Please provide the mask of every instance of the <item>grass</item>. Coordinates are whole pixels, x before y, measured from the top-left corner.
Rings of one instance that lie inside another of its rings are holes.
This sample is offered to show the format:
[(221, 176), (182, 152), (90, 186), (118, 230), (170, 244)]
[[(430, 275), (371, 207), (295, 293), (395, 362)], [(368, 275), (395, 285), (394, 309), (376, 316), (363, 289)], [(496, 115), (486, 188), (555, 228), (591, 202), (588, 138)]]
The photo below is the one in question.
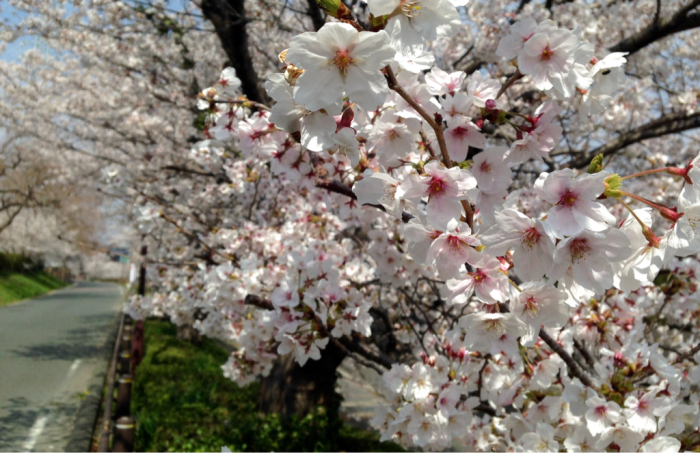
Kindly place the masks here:
[(241, 388), (223, 376), (221, 366), (227, 359), (229, 353), (208, 338), (198, 345), (176, 340), (176, 326), (163, 321), (147, 321), (145, 328), (146, 355), (138, 368), (132, 394), (132, 411), (137, 421), (135, 451), (220, 451), (222, 446), (227, 446), (233, 451), (405, 451), (395, 444), (378, 442), (378, 434), (343, 425), (334, 435), (327, 415), (321, 410), (300, 420), (284, 421), (276, 415), (261, 416), (256, 411), (258, 385), (254, 384)]
[(68, 285), (68, 284), (55, 277), (42, 272), (30, 274), (25, 274), (13, 272), (2, 272), (0, 275), (0, 306), (26, 299), (40, 296), (54, 290), (62, 288)]

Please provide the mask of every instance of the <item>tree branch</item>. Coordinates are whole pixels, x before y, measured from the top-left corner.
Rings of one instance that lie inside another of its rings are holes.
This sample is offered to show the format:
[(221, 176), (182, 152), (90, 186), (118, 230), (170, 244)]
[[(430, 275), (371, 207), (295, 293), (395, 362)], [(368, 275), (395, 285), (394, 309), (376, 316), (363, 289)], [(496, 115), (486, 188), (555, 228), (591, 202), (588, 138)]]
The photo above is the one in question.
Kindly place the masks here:
[(580, 153), (578, 157), (566, 165), (571, 168), (582, 168), (588, 165), (591, 159), (598, 154), (602, 154), (605, 156), (611, 155), (621, 150), (626, 147), (650, 138), (655, 138), (700, 127), (700, 112), (689, 114), (681, 112), (667, 114), (655, 120), (624, 133), (620, 134), (618, 137), (591, 151)]
[[(332, 192), (344, 195), (356, 201), (357, 197), (350, 187), (336, 180), (322, 179), (320, 178), (315, 181), (315, 186), (326, 190)], [(403, 210), (401, 218), (403, 223), (408, 223), (411, 219), (415, 218), (415, 216)], [(386, 212), (386, 210), (382, 205), (364, 204), (366, 206), (371, 206)]]
[(242, 89), (247, 98), (253, 101), (265, 104), (267, 100), (266, 94), (261, 88), (258, 76), (253, 64), (246, 28), (247, 18), (246, 19), (244, 0), (202, 0), (200, 5), (203, 14), (213, 25), (232, 66), (236, 70), (236, 74), (242, 83)]
[(574, 360), (543, 328), (540, 331), (539, 337), (556, 353), (561, 357), (568, 366), (572, 375), (578, 378), (585, 385), (589, 387), (594, 387), (593, 383), (589, 377), (585, 374)]
[(325, 24), (326, 20), (323, 13), (318, 5), (316, 0), (308, 0), (308, 14), (312, 21), (315, 30), (318, 31)]
[(635, 34), (621, 41), (617, 44), (609, 49), (612, 52), (628, 52), (631, 54), (636, 52), (658, 40), (662, 39), (670, 35), (695, 28), (700, 27), (700, 13), (691, 11), (700, 5), (700, 0), (693, 0), (677, 11), (668, 20), (662, 20), (659, 16), (660, 8), (658, 3), (655, 20), (642, 30)]
[[(438, 143), (444, 165), (448, 168), (452, 168), (452, 161), (448, 152), (443, 130), (442, 125), (437, 123), (435, 119), (412, 98), (399, 84), (390, 66), (385, 68), (389, 84), (389, 88), (393, 90), (409, 104), (430, 126), (434, 130)], [(465, 211), (465, 219), (470, 228), (473, 229), (474, 211), (469, 203), (463, 200), (462, 205)]]

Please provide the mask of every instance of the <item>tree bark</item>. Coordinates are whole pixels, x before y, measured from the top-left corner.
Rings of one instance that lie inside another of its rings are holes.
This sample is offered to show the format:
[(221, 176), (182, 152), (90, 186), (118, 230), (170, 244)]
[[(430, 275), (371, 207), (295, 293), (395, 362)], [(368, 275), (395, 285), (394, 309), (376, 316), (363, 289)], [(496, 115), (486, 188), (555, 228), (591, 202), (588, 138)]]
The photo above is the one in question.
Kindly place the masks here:
[(258, 76), (253, 64), (246, 28), (247, 21), (244, 4), (244, 0), (201, 0), (202, 13), (213, 25), (224, 49), (230, 61), (230, 65), (236, 70), (237, 77), (241, 80), (243, 92), (249, 100), (265, 104), (268, 100), (266, 95), (260, 84)]
[(317, 31), (321, 29), (325, 23), (326, 19), (324, 14), (318, 5), (316, 0), (308, 0), (308, 14), (312, 21), (315, 30)]
[(659, 20), (659, 10), (657, 9), (656, 17), (654, 21), (644, 29), (633, 35), (621, 41), (617, 44), (609, 49), (612, 52), (628, 52), (632, 54), (657, 41), (673, 34), (700, 27), (700, 12), (693, 12), (693, 9), (700, 6), (700, 0), (693, 0), (686, 5), (678, 10), (667, 20)]
[(200, 333), (193, 326), (186, 324), (182, 325), (177, 326), (176, 338), (179, 340), (189, 342), (195, 344), (200, 344), (202, 341), (202, 337)]
[(623, 133), (614, 139), (610, 140), (603, 145), (591, 151), (577, 154), (578, 157), (568, 164), (567, 167), (572, 168), (583, 168), (589, 165), (592, 158), (599, 154), (606, 156), (614, 154), (631, 145), (648, 139), (660, 137), (671, 134), (682, 132), (686, 130), (700, 128), (700, 112), (691, 113), (679, 112), (675, 112), (664, 115), (657, 119)]
[(317, 406), (324, 406), (328, 415), (332, 418), (337, 417), (341, 397), (335, 390), (338, 375), (337, 369), (345, 357), (344, 353), (330, 341), (318, 361), (310, 360), (302, 368), (294, 359), (294, 355), (290, 354), (280, 358), (273, 368), (269, 376), (264, 379), (260, 388), (258, 404), (259, 411), (263, 413), (277, 413), (286, 418), (296, 415), (302, 417), (312, 412)]

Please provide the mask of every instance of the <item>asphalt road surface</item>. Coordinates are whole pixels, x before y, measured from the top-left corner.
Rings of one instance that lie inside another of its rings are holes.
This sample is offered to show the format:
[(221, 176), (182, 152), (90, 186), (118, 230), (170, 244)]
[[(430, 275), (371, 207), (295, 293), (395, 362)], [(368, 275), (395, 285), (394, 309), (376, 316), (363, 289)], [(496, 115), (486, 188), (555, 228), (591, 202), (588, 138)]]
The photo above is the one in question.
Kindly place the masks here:
[(44, 297), (18, 303), (0, 308), (0, 451), (64, 451), (75, 422), (77, 412), (94, 372), (98, 357), (103, 353), (109, 330), (120, 308), (122, 289), (117, 284), (82, 282)]

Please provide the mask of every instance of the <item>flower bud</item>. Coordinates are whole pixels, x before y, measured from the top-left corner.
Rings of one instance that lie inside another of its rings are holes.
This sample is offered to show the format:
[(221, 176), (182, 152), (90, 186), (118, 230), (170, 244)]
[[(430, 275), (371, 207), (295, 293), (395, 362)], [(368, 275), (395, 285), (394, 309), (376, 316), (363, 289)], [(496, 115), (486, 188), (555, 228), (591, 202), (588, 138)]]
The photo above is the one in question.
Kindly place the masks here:
[(677, 207), (672, 208), (662, 205), (658, 205), (657, 209), (660, 211), (661, 216), (669, 220), (675, 224), (685, 213), (677, 213)]
[(603, 193), (603, 197), (615, 198), (620, 198), (624, 193), (620, 190), (622, 185), (622, 179), (617, 173), (606, 178), (604, 182), (605, 187), (605, 191)]
[(322, 9), (329, 15), (338, 19), (343, 20), (355, 20), (351, 12), (344, 3), (340, 0), (317, 0), (318, 6)]
[(490, 99), (485, 102), (485, 108), (487, 111), (494, 110), (497, 108), (496, 101), (492, 99)]
[(604, 156), (603, 154), (599, 154), (593, 158), (588, 168), (588, 173), (591, 174), (597, 173), (603, 170), (603, 162)]

